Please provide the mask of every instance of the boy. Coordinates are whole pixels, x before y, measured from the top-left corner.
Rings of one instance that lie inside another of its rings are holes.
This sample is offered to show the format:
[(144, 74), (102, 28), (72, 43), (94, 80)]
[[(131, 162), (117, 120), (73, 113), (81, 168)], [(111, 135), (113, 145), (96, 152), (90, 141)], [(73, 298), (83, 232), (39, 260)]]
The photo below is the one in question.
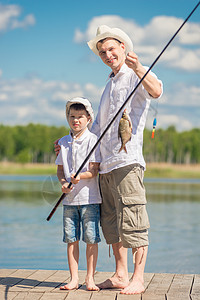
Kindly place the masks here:
[[(96, 141), (96, 136), (89, 131), (87, 127), (91, 127), (94, 118), (92, 108), (90, 102), (84, 98), (75, 98), (67, 102), (66, 107), (66, 115), (70, 128), (70, 134), (60, 139), (59, 144), (61, 148), (60, 152), (56, 160), (57, 168), (57, 176), (62, 186), (62, 191), (66, 196), (63, 201), (63, 228), (64, 234), (63, 241), (69, 244), (67, 248), (69, 268), (71, 276), (71, 281), (67, 284), (61, 287), (62, 290), (69, 290), (78, 288), (78, 267), (79, 251), (80, 229), (80, 224), (82, 224), (82, 240), (87, 244), (86, 251), (87, 265), (86, 286), (87, 290), (99, 290), (94, 281), (94, 274), (96, 266), (98, 253), (98, 244), (100, 240), (99, 230), (100, 208), (101, 199), (99, 191), (97, 177), (100, 160), (97, 151), (93, 152), (89, 160), (76, 178), (74, 176), (76, 172)], [(68, 188), (70, 180), (74, 186)]]

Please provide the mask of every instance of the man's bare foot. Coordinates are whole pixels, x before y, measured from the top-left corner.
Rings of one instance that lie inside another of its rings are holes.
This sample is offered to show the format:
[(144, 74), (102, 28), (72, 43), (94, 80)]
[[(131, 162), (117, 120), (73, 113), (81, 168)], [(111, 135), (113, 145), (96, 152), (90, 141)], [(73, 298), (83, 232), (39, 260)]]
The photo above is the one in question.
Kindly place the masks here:
[(79, 288), (78, 287), (78, 279), (74, 280), (72, 280), (67, 284), (63, 286), (60, 287), (60, 290), (71, 290)]
[(99, 284), (96, 285), (101, 289), (106, 289), (119, 288), (119, 289), (127, 287), (129, 283), (129, 281), (128, 277), (126, 278), (119, 277), (115, 274), (114, 273), (113, 277), (110, 278)]
[(135, 294), (142, 294), (140, 293), (144, 292), (145, 288), (144, 289), (144, 284), (141, 280), (133, 278), (130, 282), (128, 286), (123, 289), (120, 293), (123, 294), (128, 294), (126, 295)]
[(86, 281), (86, 289), (89, 291), (99, 291), (99, 287), (95, 284), (93, 277), (90, 278), (86, 276), (85, 283)]

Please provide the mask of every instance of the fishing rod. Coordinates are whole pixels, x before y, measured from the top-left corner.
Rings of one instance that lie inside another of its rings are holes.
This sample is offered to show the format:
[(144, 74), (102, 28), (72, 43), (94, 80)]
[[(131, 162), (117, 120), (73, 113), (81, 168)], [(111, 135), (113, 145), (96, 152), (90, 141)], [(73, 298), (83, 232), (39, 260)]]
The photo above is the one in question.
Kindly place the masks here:
[[(200, 0), (191, 12), (178, 29), (166, 45), (154, 61), (133, 90), (119, 109), (113, 118), (104, 130), (100, 136), (97, 141), (94, 145), (89, 153), (84, 160), (74, 176), (74, 178), (76, 178), (90, 157), (93, 152), (104, 136), (113, 123), (116, 119), (119, 114), (125, 106), (142, 82), (147, 75), (151, 70), (168, 47), (182, 28), (194, 12), (200, 4)], [(59, 199), (50, 213), (46, 220), (49, 221), (55, 212), (57, 208), (61, 202), (64, 198), (66, 194), (64, 192)], [(72, 182), (70, 182), (68, 186), (69, 189), (72, 185)]]

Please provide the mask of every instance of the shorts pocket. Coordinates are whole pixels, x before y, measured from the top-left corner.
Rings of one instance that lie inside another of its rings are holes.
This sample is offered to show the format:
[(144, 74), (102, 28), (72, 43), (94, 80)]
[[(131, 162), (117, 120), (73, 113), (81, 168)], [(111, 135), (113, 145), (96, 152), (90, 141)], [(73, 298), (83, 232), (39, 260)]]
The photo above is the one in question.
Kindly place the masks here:
[(123, 203), (127, 205), (132, 204), (146, 204), (146, 200), (145, 189), (143, 182), (143, 169), (142, 171), (140, 167), (134, 167), (130, 166), (131, 170), (129, 171), (127, 167), (127, 174), (119, 184), (117, 188), (119, 193), (123, 199)]
[(146, 205), (125, 205), (122, 203), (123, 208), (122, 209), (122, 229), (127, 231), (142, 230), (146, 229), (150, 227), (148, 216), (146, 209)]

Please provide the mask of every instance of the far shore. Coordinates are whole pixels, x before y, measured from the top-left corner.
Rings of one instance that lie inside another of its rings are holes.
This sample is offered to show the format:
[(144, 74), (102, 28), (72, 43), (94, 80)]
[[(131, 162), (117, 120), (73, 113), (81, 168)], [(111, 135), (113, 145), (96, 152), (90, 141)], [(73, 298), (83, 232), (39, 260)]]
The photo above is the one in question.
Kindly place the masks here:
[[(145, 172), (145, 178), (181, 178), (200, 179), (200, 164), (179, 164), (157, 163), (147, 163), (147, 169)], [(49, 175), (56, 174), (56, 168), (55, 164), (46, 164), (30, 163), (24, 164), (9, 162), (0, 162), (0, 175)]]

